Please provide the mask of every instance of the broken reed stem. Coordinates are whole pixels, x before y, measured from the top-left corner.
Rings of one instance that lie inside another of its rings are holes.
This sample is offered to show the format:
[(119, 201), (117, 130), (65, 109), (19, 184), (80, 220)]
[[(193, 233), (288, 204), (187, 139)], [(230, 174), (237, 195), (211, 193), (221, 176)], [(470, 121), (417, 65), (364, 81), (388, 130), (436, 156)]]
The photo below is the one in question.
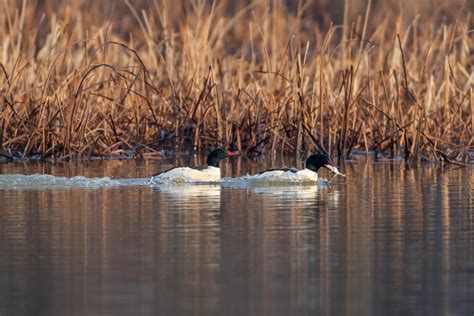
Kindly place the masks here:
[(470, 99), (471, 117), (471, 138), (474, 137), (474, 93), (473, 88), (470, 88)]

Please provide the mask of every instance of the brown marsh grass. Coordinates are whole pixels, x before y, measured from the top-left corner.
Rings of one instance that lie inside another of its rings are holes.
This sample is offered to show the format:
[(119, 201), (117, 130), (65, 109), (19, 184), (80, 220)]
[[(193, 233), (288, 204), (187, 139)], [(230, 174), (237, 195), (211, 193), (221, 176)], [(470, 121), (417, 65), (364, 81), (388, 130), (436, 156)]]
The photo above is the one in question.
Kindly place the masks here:
[(331, 4), (327, 1), (300, 1), (296, 2), (253, 0), (238, 5), (231, 1), (173, 1), (161, 0), (139, 1), (22, 1), (0, 0), (0, 109), (0, 148), (3, 156), (28, 158), (33, 156), (49, 159), (88, 159), (93, 156), (108, 157), (126, 156), (145, 157), (159, 156), (162, 150), (201, 150), (207, 147), (235, 145), (245, 153), (294, 153), (301, 156), (321, 149), (337, 156), (347, 156), (356, 150), (402, 156), (409, 160), (465, 161), (473, 147), (474, 113), (474, 50), (473, 7), (469, 2), (421, 1), (418, 7), (410, 6), (410, 1), (359, 1)]

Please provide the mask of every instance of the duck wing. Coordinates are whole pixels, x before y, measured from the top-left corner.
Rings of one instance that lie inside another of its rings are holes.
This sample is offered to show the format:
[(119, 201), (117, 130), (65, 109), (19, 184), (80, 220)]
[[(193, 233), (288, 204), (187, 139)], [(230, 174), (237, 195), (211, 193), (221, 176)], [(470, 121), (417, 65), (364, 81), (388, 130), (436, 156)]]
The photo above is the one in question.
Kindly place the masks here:
[(269, 172), (276, 171), (290, 172), (294, 173), (298, 172), (298, 169), (294, 168), (283, 167), (281, 168), (274, 168), (265, 170), (258, 173), (256, 174), (259, 175)]

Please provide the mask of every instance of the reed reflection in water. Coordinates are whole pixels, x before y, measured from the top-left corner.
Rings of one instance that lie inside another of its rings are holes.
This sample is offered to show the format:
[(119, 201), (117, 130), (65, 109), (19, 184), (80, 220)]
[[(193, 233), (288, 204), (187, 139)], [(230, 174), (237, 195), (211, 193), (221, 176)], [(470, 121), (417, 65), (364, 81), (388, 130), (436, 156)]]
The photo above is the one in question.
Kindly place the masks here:
[[(398, 162), (376, 163), (370, 162), (345, 163), (344, 170), (348, 177), (329, 186), (304, 186), (190, 185), (88, 189), (0, 190), (0, 250), (0, 314), (5, 315), (28, 314), (176, 314), (287, 315), (315, 313), (329, 315), (396, 315), (400, 314), (465, 315), (474, 312), (474, 173), (472, 168), (442, 171), (430, 165), (411, 169)], [(239, 166), (245, 175), (247, 166)]]

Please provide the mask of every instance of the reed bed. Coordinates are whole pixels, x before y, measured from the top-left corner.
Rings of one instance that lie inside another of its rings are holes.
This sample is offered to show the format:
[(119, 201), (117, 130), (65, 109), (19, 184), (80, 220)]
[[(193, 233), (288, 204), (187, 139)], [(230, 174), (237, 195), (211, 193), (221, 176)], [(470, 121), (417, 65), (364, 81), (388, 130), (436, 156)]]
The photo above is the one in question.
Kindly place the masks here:
[(247, 154), (288, 153), (303, 156), (310, 152), (325, 151), (335, 156), (348, 156), (355, 151), (403, 157), (411, 161), (466, 162), (473, 150), (474, 116), (474, 52), (473, 7), (470, 3), (437, 1), (429, 8), (414, 8), (392, 1), (370, 1), (355, 9), (349, 0), (335, 8), (325, 8), (317, 1), (300, 1), (296, 4), (277, 1), (256, 0), (237, 5), (232, 1), (118, 1), (112, 2), (74, 1), (17, 1), (1, 0), (0, 33), (0, 149), (4, 158), (89, 159), (93, 157), (158, 157), (165, 151), (202, 150), (208, 147), (233, 145)]

